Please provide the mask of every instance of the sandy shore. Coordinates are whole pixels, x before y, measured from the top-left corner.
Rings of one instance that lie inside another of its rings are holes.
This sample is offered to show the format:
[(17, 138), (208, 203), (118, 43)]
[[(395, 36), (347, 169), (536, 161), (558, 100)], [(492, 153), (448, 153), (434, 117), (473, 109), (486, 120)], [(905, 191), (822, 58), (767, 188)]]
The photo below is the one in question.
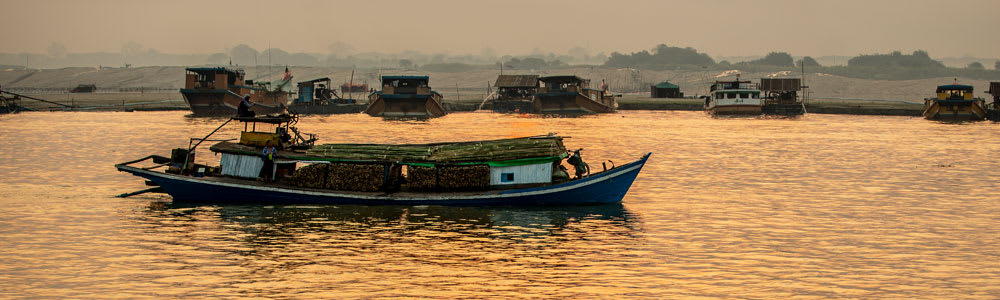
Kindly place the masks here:
[(188, 110), (189, 108), (178, 91), (173, 93), (70, 93), (48, 94), (33, 94), (29, 96), (74, 107), (71, 109), (64, 106), (26, 99), (22, 99), (21, 105), (30, 109), (39, 110), (91, 110), (96, 111), (153, 110)]

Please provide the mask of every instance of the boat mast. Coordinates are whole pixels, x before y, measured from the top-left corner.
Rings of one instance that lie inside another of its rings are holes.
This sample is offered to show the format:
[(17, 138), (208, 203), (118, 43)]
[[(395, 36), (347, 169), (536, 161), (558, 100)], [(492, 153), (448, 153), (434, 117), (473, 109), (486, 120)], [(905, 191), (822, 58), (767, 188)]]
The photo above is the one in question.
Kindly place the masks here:
[(349, 88), (348, 86), (349, 94), (349, 98), (347, 99), (353, 99), (353, 79), (355, 70), (352, 67), (352, 71), (349, 83)]

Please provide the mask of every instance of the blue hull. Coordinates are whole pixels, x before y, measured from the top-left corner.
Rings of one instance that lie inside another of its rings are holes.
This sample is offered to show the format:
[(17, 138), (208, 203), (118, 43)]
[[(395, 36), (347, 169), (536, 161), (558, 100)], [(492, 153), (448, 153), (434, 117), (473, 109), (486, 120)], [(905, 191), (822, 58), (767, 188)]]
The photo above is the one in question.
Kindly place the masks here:
[(651, 154), (645, 155), (639, 160), (581, 179), (544, 187), (475, 193), (400, 193), (396, 194), (372, 193), (352, 193), (346, 192), (310, 190), (254, 184), (246, 184), (218, 181), (146, 170), (124, 165), (116, 165), (117, 169), (149, 180), (157, 184), (176, 201), (187, 201), (252, 204), (350, 204), (373, 205), (446, 205), (469, 206), (515, 206), (586, 205), (616, 203), (621, 201)]

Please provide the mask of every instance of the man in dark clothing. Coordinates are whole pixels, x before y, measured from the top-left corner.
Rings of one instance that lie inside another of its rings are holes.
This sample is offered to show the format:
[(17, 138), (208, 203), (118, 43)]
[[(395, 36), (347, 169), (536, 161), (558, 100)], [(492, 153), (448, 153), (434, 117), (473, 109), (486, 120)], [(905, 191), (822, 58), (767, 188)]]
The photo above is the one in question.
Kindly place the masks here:
[(249, 109), (254, 105), (250, 100), (250, 95), (246, 94), (243, 98), (238, 107), (238, 112), (237, 117), (255, 117), (255, 112)]

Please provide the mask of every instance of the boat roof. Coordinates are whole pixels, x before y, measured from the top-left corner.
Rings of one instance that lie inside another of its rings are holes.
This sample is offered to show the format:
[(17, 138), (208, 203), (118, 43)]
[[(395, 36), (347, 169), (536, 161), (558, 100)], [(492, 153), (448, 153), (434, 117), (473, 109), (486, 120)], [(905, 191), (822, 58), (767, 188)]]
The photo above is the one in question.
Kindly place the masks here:
[(312, 79), (312, 80), (298, 82), (297, 85), (302, 85), (314, 83), (319, 82), (327, 82), (331, 80), (327, 77), (323, 77), (323, 78)]
[(308, 157), (316, 159), (336, 161), (375, 161), (382, 162), (444, 164), (460, 164), (521, 161), (537, 161), (541, 163), (554, 160), (565, 156), (566, 150), (560, 136), (537, 136), (492, 140), (420, 144), (329, 144), (317, 145), (306, 151)]
[(950, 85), (941, 85), (937, 87), (937, 91), (950, 90), (958, 90), (971, 91), (973, 90), (973, 86), (968, 85), (964, 85), (952, 84)]
[(539, 80), (545, 82), (582, 82), (587, 81), (580, 77), (573, 75), (558, 75), (556, 76), (551, 76), (539, 77)]
[(675, 88), (679, 89), (679, 86), (668, 82), (669, 81), (664, 81), (655, 85), (656, 88), (670, 89), (674, 89)]
[(280, 115), (269, 115), (250, 117), (233, 117), (232, 119), (237, 121), (246, 122), (266, 123), (271, 124), (280, 124), (292, 121), (295, 117), (285, 114)]
[(515, 88), (520, 87), (525, 88), (529, 88), (538, 86), (539, 75), (499, 75), (495, 82), (495, 87), (506, 88)]
[(410, 80), (429, 80), (429, 76), (424, 76), (404, 75), (389, 75), (385, 76), (381, 76), (383, 81), (390, 80), (397, 80), (401, 79), (405, 80), (409, 79)]
[(235, 73), (242, 73), (243, 71), (242, 69), (238, 69), (222, 67), (193, 67), (192, 68), (188, 68), (184, 69), (187, 71), (198, 72), (215, 71), (219, 71)]

